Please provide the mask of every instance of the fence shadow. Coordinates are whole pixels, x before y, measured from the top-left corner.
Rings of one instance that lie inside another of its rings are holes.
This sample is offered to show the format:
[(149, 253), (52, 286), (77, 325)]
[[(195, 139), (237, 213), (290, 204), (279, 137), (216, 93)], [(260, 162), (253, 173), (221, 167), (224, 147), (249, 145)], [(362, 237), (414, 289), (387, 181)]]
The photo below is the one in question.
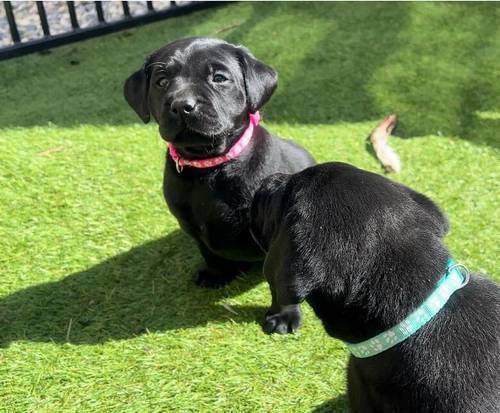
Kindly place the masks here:
[[(425, 6), (400, 3), (381, 3), (359, 4), (354, 9), (350, 3), (330, 3), (326, 9), (321, 3), (307, 4), (277, 4), (268, 13), (300, 14), (304, 22), (311, 22), (316, 28), (305, 41), (301, 26), (285, 34), (291, 37), (288, 42), (290, 49), (273, 50), (266, 42), (267, 33), (257, 36), (254, 28), (266, 25), (257, 9), (250, 18), (228, 35), (228, 41), (239, 44), (250, 38), (255, 42), (258, 56), (276, 66), (280, 75), (280, 87), (264, 110), (266, 119), (276, 122), (333, 124), (340, 122), (359, 122), (381, 119), (391, 112), (396, 112), (401, 116), (396, 134), (402, 137), (414, 137), (436, 134), (458, 136), (476, 143), (499, 147), (500, 142), (497, 138), (498, 109), (500, 101), (494, 91), (497, 80), (492, 71), (480, 69), (492, 65), (494, 55), (485, 51), (494, 49), (497, 24), (491, 6), (484, 4), (449, 4), (445, 7), (435, 5)], [(448, 29), (454, 26), (454, 22), (459, 22), (464, 31), (463, 42), (458, 43)], [(298, 42), (305, 53), (292, 61), (287, 61), (286, 54), (296, 56), (293, 45)], [(496, 119), (481, 119), (477, 113), (496, 111)], [(424, 61), (434, 62), (444, 70), (433, 70)], [(443, 52), (453, 58), (446, 62)], [(386, 70), (393, 75), (388, 77), (382, 73)], [(421, 20), (427, 12), (427, 21)]]
[(264, 279), (259, 274), (258, 267), (223, 289), (213, 290), (199, 288), (191, 281), (191, 274), (195, 269), (197, 252), (194, 244), (181, 230), (176, 230), (165, 237), (134, 248), (83, 271), (69, 275), (59, 281), (29, 287), (0, 299), (0, 347), (4, 347), (17, 340), (81, 344), (97, 344), (112, 340), (128, 339), (145, 333), (201, 326), (209, 322), (223, 322), (231, 320), (238, 322), (252, 322), (263, 316), (265, 309), (257, 306), (245, 306), (233, 307), (237, 314), (233, 314), (217, 302), (223, 298), (237, 295), (252, 288)]
[[(309, 31), (306, 25), (296, 28), (291, 32), (285, 32), (291, 37), (286, 44), (290, 50), (276, 50), (266, 45), (265, 38), (270, 35), (264, 31), (259, 35), (249, 33), (257, 27), (265, 25), (258, 7), (255, 7), (252, 16), (230, 34), (226, 40), (236, 44), (244, 43), (248, 37), (261, 39), (253, 50), (258, 51), (258, 56), (274, 66), (278, 60), (279, 88), (265, 109), (266, 118), (274, 122), (317, 123), (322, 124), (335, 123), (340, 121), (353, 122), (372, 120), (382, 114), (365, 87), (376, 70), (384, 65), (394, 52), (403, 47), (397, 35), (408, 26), (410, 8), (406, 4), (395, 3), (388, 7), (383, 3), (361, 4), (353, 9), (352, 4), (344, 3), (330, 3), (326, 6), (320, 3), (289, 3), (281, 4), (277, 2), (266, 12), (270, 15), (281, 14), (300, 15), (304, 22), (311, 22), (314, 26), (314, 32)], [(376, 24), (375, 20), (383, 18), (385, 24)], [(297, 58), (292, 61), (286, 58), (287, 54)], [(299, 50), (294, 49), (294, 43), (301, 45)], [(373, 47), (383, 43), (383, 48)]]
[[(154, 24), (59, 49), (50, 55), (23, 58), (0, 64), (0, 87), (6, 90), (2, 105), (0, 123), (3, 127), (45, 125), (49, 122), (65, 126), (84, 124), (129, 124), (141, 122), (123, 100), (122, 87), (125, 78), (138, 68), (147, 54), (175, 38), (199, 34), (222, 37), (231, 42), (247, 45), (258, 57), (275, 66), (280, 74), (280, 88), (265, 109), (265, 117), (273, 122), (308, 123), (319, 124), (343, 122), (356, 122), (379, 119), (392, 110), (401, 114), (399, 134), (405, 137), (421, 136), (439, 132), (494, 146), (499, 145), (491, 123), (499, 120), (477, 119), (476, 112), (498, 111), (498, 97), (493, 88), (497, 83), (494, 70), (481, 70), (494, 62), (496, 23), (494, 5), (480, 4), (426, 4), (375, 3), (354, 5), (343, 3), (282, 3), (278, 2), (228, 6), (168, 20), (168, 24)], [(302, 23), (287, 31), (272, 26), (277, 16), (296, 16), (300, 16)], [(431, 70), (429, 65), (414, 62), (415, 56), (424, 55), (429, 62), (443, 62), (443, 50), (453, 58), (444, 70)], [(464, 30), (464, 42), (458, 42), (449, 29), (458, 25)], [(387, 67), (395, 75), (374, 81), (374, 75)], [(215, 28), (208, 23), (212, 18), (227, 23), (227, 27)], [(243, 18), (234, 13), (240, 7), (250, 8)], [(398, 68), (388, 67), (396, 54)], [(43, 67), (50, 62), (50, 73)]]

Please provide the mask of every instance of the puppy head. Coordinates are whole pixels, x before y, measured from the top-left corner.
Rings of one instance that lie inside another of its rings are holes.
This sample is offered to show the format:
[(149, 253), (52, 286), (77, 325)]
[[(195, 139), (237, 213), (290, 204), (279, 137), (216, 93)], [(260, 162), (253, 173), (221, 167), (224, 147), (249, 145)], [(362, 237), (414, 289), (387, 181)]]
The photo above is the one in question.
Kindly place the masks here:
[(274, 235), (281, 221), (283, 212), (283, 200), (285, 193), (286, 186), (291, 175), (276, 173), (264, 179), (254, 196), (250, 210), (250, 231), (255, 240), (264, 250), (268, 250), (270, 242)]
[(277, 86), (277, 74), (272, 68), (257, 60), (244, 48), (235, 46), (221, 40), (197, 37), (178, 40), (165, 46), (146, 59), (145, 65), (126, 80), (124, 90), (126, 100), (144, 122), (148, 122), (151, 115), (157, 121), (162, 138), (182, 149), (193, 149), (224, 144), (226, 139), (241, 129), (248, 117), (248, 113), (256, 111), (268, 101)]

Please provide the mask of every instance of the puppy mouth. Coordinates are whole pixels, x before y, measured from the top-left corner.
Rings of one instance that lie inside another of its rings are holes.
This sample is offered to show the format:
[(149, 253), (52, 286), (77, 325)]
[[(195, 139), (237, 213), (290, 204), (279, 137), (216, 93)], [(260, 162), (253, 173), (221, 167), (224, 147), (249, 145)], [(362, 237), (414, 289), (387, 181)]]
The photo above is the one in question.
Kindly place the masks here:
[(185, 127), (174, 132), (166, 128), (160, 127), (160, 134), (163, 140), (173, 144), (177, 147), (187, 150), (201, 151), (203, 152), (215, 148), (218, 144), (220, 140), (220, 136), (216, 135), (208, 134), (204, 131), (200, 131), (199, 129), (190, 127)]
[(185, 118), (173, 120), (168, 119), (160, 124), (160, 135), (165, 141), (173, 143), (180, 146), (214, 146), (217, 140), (227, 135), (230, 131), (225, 131), (224, 126), (212, 121), (207, 116), (199, 116), (195, 118)]
[(189, 123), (185, 123), (185, 130), (189, 135), (189, 133), (193, 133), (198, 135), (202, 135), (208, 137), (213, 137), (217, 136), (217, 133), (207, 133), (207, 131), (197, 127), (197, 126), (190, 125)]
[(211, 116), (208, 114), (201, 113), (194, 117), (189, 116), (182, 119), (182, 122), (186, 131), (191, 132), (209, 137), (216, 137), (222, 135), (225, 129), (223, 125), (219, 122), (215, 116)]

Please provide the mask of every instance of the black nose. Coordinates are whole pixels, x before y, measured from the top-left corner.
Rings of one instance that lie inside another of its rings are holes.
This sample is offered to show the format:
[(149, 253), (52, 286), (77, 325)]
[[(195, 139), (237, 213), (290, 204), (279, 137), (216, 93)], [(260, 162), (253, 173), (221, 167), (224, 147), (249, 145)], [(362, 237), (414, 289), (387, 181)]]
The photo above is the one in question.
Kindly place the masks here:
[(171, 111), (175, 114), (188, 114), (192, 112), (195, 108), (196, 107), (196, 103), (194, 99), (193, 98), (189, 98), (187, 99), (177, 99), (172, 102), (171, 107)]

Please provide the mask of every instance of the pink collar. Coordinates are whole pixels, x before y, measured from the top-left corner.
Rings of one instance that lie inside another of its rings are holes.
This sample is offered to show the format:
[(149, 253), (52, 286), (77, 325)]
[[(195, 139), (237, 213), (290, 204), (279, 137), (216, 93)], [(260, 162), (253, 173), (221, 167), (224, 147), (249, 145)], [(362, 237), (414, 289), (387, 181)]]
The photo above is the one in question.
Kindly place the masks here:
[(249, 114), (250, 121), (248, 126), (235, 144), (230, 149), (227, 153), (219, 156), (205, 159), (189, 160), (181, 157), (178, 153), (173, 144), (169, 143), (168, 146), (169, 153), (176, 165), (177, 172), (181, 172), (184, 166), (190, 166), (196, 168), (208, 168), (216, 166), (233, 159), (240, 155), (241, 153), (246, 147), (250, 141), (253, 135), (254, 127), (258, 125), (260, 120), (260, 115), (258, 111), (257, 112)]

